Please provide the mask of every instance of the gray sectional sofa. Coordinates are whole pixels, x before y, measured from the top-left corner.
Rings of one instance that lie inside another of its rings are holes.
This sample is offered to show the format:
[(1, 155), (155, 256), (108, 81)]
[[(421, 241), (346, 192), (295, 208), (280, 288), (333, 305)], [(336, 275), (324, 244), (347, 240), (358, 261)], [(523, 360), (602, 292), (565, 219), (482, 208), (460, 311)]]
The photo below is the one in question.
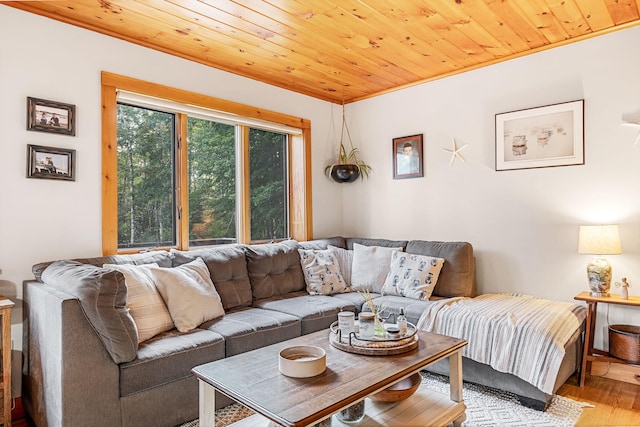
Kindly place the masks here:
[[(136, 426), (174, 426), (198, 417), (198, 384), (190, 369), (198, 365), (327, 328), (342, 310), (360, 312), (363, 308), (363, 298), (356, 292), (327, 295), (308, 295), (297, 249), (325, 249), (328, 245), (351, 249), (355, 243), (371, 246), (401, 247), (407, 252), (444, 258), (445, 262), (432, 297), (476, 296), (475, 263), (472, 245), (462, 242), (394, 241), (390, 240), (334, 237), (306, 242), (289, 241), (260, 245), (228, 245), (190, 251), (154, 251), (132, 255), (122, 255), (41, 263), (33, 267), (35, 279), (24, 283), (25, 319), (23, 385), (23, 404), (37, 426)], [(141, 343), (137, 343), (135, 325), (125, 305), (127, 293), (123, 274), (111, 268), (103, 268), (103, 264), (156, 264), (161, 267), (177, 267), (197, 259), (204, 260), (225, 312), (223, 316), (203, 323), (194, 330), (184, 333), (172, 329)], [(519, 378), (494, 371), (488, 366), (464, 359), (464, 379), (506, 390), (521, 396), (524, 402), (544, 410), (550, 397)], [(397, 296), (387, 298), (387, 311), (396, 313), (404, 307), (409, 321), (415, 324), (429, 301), (420, 301)], [(577, 336), (570, 344), (558, 380), (558, 387), (577, 369), (580, 340)], [(217, 396), (217, 408), (232, 403), (227, 397)], [(434, 371), (446, 374), (447, 365), (435, 365)]]

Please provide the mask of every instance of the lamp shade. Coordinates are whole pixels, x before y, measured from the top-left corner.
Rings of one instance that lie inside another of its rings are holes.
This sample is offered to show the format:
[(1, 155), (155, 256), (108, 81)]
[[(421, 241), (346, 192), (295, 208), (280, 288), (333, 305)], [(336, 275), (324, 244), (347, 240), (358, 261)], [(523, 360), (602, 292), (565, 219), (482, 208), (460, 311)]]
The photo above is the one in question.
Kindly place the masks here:
[(580, 226), (579, 238), (578, 253), (582, 254), (607, 255), (622, 254), (618, 225), (590, 225), (588, 226)]

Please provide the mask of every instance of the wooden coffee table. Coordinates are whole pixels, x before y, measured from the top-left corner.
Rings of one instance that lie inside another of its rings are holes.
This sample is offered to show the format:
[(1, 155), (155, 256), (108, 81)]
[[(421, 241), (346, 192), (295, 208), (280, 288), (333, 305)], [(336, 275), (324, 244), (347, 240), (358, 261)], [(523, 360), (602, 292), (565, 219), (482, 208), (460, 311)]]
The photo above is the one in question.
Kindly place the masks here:
[[(215, 389), (258, 413), (233, 425), (235, 426), (269, 426), (271, 421), (285, 427), (311, 426), (387, 387), (444, 358), (449, 358), (450, 368), (450, 395), (448, 396), (421, 387), (418, 392), (406, 400), (399, 403), (382, 403), (365, 400), (365, 418), (357, 426), (376, 425), (393, 425), (412, 426), (460, 424), (466, 419), (462, 391), (462, 348), (468, 343), (464, 340), (418, 330), (419, 346), (410, 352), (397, 355), (374, 356), (349, 353), (333, 347), (329, 342), (329, 330), (321, 331), (195, 367), (192, 371), (199, 380), (200, 427), (209, 427), (215, 424)], [(309, 378), (291, 378), (280, 374), (278, 366), (278, 356), (281, 349), (296, 345), (316, 345), (326, 350), (327, 369), (323, 374)], [(331, 425), (343, 425), (333, 416)]]

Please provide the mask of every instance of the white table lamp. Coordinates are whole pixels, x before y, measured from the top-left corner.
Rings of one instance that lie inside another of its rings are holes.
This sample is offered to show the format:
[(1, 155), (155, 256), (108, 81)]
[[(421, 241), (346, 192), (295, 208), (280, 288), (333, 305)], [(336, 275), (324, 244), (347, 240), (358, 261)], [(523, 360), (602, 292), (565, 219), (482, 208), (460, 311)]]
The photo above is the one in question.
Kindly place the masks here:
[(587, 273), (592, 296), (609, 296), (612, 274), (612, 270), (610, 265), (603, 255), (613, 255), (622, 253), (618, 227), (617, 225), (597, 225), (593, 226), (580, 226), (578, 253), (583, 254), (592, 254), (594, 256), (587, 266)]

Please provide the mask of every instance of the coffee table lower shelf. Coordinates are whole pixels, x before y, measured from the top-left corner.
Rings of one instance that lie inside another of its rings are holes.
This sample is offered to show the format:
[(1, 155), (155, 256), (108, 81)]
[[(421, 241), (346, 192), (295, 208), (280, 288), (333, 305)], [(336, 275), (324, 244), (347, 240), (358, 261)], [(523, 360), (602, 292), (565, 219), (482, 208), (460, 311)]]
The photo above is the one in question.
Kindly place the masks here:
[[(466, 408), (465, 403), (452, 401), (449, 396), (432, 390), (422, 385), (410, 398), (397, 403), (376, 402), (365, 398), (365, 418), (357, 424), (349, 424), (340, 422), (334, 414), (331, 419), (331, 427), (343, 426), (372, 427), (378, 427), (382, 425), (394, 425), (406, 427), (445, 426), (450, 424), (461, 425), (466, 418), (465, 412)], [(230, 425), (230, 427), (268, 427), (273, 426), (269, 420), (258, 413)]]

